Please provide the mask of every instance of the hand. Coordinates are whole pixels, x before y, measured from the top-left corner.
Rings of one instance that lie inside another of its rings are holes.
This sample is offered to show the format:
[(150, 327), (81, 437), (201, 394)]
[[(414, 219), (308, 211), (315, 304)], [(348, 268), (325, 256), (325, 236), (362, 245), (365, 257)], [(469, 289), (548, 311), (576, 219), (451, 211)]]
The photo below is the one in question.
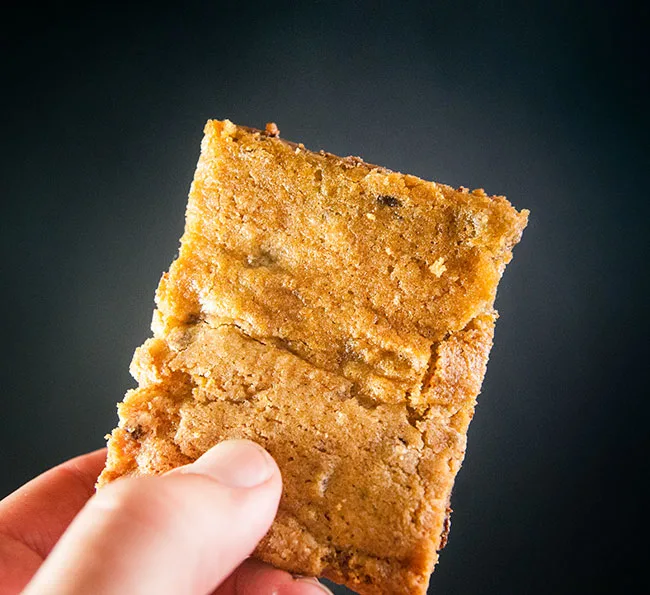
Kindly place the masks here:
[(30, 595), (56, 594), (60, 595), (128, 593), (132, 595), (146, 594), (235, 595), (322, 595), (329, 591), (314, 579), (294, 579), (291, 575), (248, 557), (273, 522), (281, 492), (280, 472), (270, 455), (254, 443), (238, 440), (218, 444), (194, 463), (158, 477), (125, 478), (108, 485), (94, 495), (94, 483), (105, 462), (104, 449), (71, 460), (39, 476), (0, 502), (0, 583), (3, 594), (23, 592)]

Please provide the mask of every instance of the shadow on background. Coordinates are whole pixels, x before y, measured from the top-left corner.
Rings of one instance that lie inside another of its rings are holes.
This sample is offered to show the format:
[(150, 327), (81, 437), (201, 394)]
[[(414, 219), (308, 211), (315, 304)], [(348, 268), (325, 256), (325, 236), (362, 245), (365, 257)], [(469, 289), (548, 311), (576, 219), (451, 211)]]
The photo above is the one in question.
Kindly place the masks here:
[(99, 446), (116, 421), (115, 404), (133, 383), (127, 369), (133, 349), (148, 336), (154, 288), (175, 254), (204, 121), (212, 116), (258, 127), (276, 120), (285, 138), (457, 186), (483, 187), (490, 193), (506, 194), (516, 207), (531, 209), (530, 225), (503, 280), (496, 306), (502, 314), (478, 411), (470, 431), (468, 456), (455, 487), (452, 537), (431, 583), (435, 593), (590, 593), (602, 589), (628, 593), (636, 583), (636, 564), (642, 560), (634, 536), (643, 518), (637, 476), (646, 466), (648, 402), (642, 376), (647, 358), (647, 224), (648, 74), (642, 39), (648, 10), (577, 2), (473, 3), (278, 2), (232, 8), (233, 3), (208, 9), (105, 11), (95, 8), (7, 15), (3, 25), (2, 170), (2, 308), (4, 323), (1, 358), (2, 416), (0, 497), (58, 461)]

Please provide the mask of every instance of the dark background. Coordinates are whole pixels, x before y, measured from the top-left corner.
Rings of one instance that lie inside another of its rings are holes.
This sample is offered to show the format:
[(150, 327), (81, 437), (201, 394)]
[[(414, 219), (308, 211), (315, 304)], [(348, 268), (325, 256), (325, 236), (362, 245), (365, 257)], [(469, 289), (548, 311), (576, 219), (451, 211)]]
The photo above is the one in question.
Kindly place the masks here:
[(635, 539), (645, 520), (645, 497), (639, 489), (648, 472), (647, 316), (648, 132), (647, 8), (588, 2), (275, 2), (236, 6), (236, 2), (149, 8), (18, 9), (5, 4), (2, 22), (2, 132), (0, 237), (2, 292), (0, 497), (57, 462), (99, 446), (116, 421), (115, 403), (133, 383), (127, 372), (132, 350), (148, 336), (155, 286), (176, 252), (183, 225), (184, 208), (205, 120), (212, 116), (259, 127), (274, 119), (286, 138), (431, 179), (506, 194), (517, 207), (531, 209), (530, 224), (501, 285), (497, 304), (502, 316), (477, 415), (471, 427), (468, 454), (453, 494), (453, 529), (430, 589), (437, 594), (638, 592), (641, 562), (648, 558)]

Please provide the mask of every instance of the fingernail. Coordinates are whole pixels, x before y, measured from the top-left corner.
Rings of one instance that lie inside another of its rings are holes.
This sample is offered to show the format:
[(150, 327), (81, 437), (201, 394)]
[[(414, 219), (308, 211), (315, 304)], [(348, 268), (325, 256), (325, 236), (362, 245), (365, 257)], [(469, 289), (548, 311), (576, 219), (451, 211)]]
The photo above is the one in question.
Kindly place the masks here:
[(305, 586), (310, 585), (314, 588), (309, 590), (309, 595), (324, 594), (333, 595), (332, 591), (323, 584), (316, 579), (312, 578), (300, 578), (294, 582)]
[(275, 465), (270, 455), (261, 447), (255, 443), (247, 440), (229, 440), (220, 443), (208, 451), (192, 464), (185, 468), (187, 473), (198, 473), (206, 475), (226, 486), (237, 488), (251, 488), (259, 485), (269, 480), (275, 471)]

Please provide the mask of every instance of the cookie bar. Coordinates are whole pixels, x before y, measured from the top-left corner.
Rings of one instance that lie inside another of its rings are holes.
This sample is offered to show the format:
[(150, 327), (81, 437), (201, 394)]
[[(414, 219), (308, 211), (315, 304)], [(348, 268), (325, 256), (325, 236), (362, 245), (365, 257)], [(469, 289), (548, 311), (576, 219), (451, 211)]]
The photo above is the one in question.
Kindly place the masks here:
[(122, 476), (160, 473), (192, 461), (220, 440), (243, 437), (258, 442), (274, 456), (282, 472), (284, 489), (277, 518), (254, 555), (294, 574), (325, 576), (362, 594), (424, 594), (449, 528), (450, 493), (465, 452), (466, 434), (485, 371), (496, 317), (493, 305), (498, 283), (527, 222), (527, 211), (517, 212), (505, 198), (430, 182), (368, 164), (356, 157), (342, 158), (280, 139), (275, 124), (260, 132), (225, 121), (208, 121), (190, 194), (179, 255), (158, 285), (151, 338), (135, 352), (131, 370), (138, 383), (119, 406), (119, 425), (110, 436), (108, 462), (99, 480), (100, 486)]

